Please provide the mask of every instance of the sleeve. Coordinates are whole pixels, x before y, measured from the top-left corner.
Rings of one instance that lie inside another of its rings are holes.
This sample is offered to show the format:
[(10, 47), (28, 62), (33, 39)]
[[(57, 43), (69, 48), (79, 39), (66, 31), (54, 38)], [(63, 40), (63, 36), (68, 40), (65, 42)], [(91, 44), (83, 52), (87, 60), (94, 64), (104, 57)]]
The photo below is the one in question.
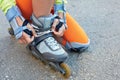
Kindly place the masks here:
[[(54, 15), (60, 16), (57, 14), (59, 13), (63, 13), (63, 18), (60, 18), (60, 22), (63, 22), (61, 23), (66, 24), (66, 11), (65, 4), (68, 2), (65, 0), (55, 0), (54, 9)], [(65, 28), (67, 29), (66, 25)]]
[(8, 9), (12, 8), (11, 7), (16, 5), (15, 0), (0, 0), (0, 8), (4, 13), (5, 15), (7, 13)]
[(65, 7), (65, 3), (67, 3), (67, 1), (65, 0), (55, 0), (54, 8), (55, 12), (55, 13), (60, 12), (65, 12), (66, 11)]

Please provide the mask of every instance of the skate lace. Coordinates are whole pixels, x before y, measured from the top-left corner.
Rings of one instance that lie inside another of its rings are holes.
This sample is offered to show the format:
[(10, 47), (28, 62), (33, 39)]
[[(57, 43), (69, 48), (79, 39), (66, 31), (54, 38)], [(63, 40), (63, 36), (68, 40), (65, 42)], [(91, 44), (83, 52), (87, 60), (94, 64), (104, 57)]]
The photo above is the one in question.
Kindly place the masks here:
[(56, 50), (60, 48), (60, 47), (57, 41), (52, 37), (47, 37), (49, 38), (45, 39), (45, 43), (53, 50)]

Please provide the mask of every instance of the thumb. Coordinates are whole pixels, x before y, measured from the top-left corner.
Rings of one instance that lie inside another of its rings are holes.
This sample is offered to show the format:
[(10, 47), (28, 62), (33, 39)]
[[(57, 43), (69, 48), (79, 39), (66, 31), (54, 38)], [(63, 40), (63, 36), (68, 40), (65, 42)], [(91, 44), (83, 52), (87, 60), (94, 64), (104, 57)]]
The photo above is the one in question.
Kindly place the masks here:
[(31, 43), (34, 39), (34, 36), (30, 37), (32, 38), (26, 37), (26, 39), (25, 39), (27, 43)]

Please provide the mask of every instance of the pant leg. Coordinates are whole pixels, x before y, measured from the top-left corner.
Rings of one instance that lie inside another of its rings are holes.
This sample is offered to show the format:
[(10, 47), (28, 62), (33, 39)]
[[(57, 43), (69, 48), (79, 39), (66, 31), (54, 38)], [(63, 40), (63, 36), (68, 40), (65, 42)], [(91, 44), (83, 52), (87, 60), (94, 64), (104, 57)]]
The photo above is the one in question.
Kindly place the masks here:
[(66, 13), (66, 17), (68, 28), (65, 32), (63, 38), (63, 44), (66, 48), (71, 49), (75, 49), (79, 50), (88, 48), (90, 41), (87, 35), (81, 26), (68, 14), (70, 13)]
[(31, 16), (33, 11), (32, 8), (32, 0), (16, 0), (16, 3), (19, 8), (20, 9), (22, 14), (25, 19), (30, 19)]

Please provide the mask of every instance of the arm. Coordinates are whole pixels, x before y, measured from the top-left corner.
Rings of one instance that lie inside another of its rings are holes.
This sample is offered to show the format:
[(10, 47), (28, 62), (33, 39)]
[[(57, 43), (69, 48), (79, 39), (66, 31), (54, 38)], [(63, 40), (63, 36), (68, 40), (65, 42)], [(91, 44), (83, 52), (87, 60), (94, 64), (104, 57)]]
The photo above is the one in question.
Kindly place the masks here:
[(23, 16), (22, 17), (21, 13), (19, 9), (16, 5), (16, 4), (14, 0), (0, 0), (0, 4), (1, 2), (0, 7), (0, 8), (4, 13), (6, 17), (10, 24), (11, 28), (12, 28), (16, 39), (19, 39), (17, 40), (21, 43), (28, 43), (32, 41), (34, 37), (32, 36), (30, 39), (30, 35), (26, 32), (32, 31), (30, 32), (34, 34), (34, 31), (31, 25), (29, 24), (23, 25), (23, 24), (25, 20)]
[[(64, 32), (67, 28), (66, 21), (66, 15), (65, 4), (65, 0), (55, 0), (54, 9), (54, 14), (58, 16), (57, 19), (56, 17), (52, 26), (53, 27), (53, 31), (56, 35), (61, 36), (63, 36)], [(54, 30), (57, 28), (58, 28), (58, 31)]]

